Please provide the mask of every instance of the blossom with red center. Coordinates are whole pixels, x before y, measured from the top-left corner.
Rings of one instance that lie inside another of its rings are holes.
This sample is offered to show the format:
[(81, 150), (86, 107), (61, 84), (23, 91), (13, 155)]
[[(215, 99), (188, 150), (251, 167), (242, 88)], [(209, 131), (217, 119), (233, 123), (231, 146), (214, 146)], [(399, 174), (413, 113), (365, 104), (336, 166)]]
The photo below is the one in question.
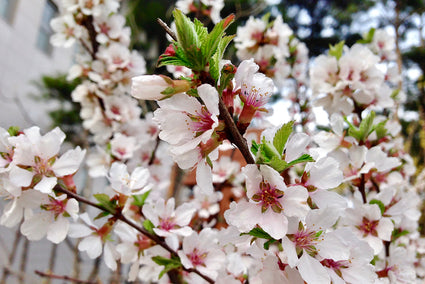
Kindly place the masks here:
[(255, 227), (259, 226), (274, 238), (277, 239), (283, 238), (287, 233), (288, 217), (304, 217), (307, 213), (309, 208), (307, 204), (308, 192), (304, 187), (300, 186), (287, 187), (279, 173), (267, 165), (260, 165), (259, 170), (257, 165), (247, 165), (242, 171), (246, 178), (247, 197), (249, 198), (249, 202), (232, 203), (229, 210), (225, 212), (226, 221), (230, 224), (235, 226), (242, 232), (248, 232)]
[(164, 237), (168, 245), (174, 249), (178, 247), (179, 243), (178, 236), (187, 236), (192, 233), (192, 229), (188, 226), (196, 209), (188, 203), (184, 203), (175, 209), (175, 202), (173, 198), (169, 199), (166, 203), (163, 199), (159, 198), (154, 204), (145, 204), (143, 208), (143, 214), (154, 226), (154, 232), (158, 235)]
[(222, 267), (224, 263), (225, 255), (219, 247), (218, 248), (215, 232), (208, 228), (204, 228), (199, 234), (194, 232), (190, 235), (185, 237), (183, 240), (182, 250), (177, 252), (181, 260), (182, 265), (187, 269), (194, 268), (203, 274), (208, 276), (215, 280), (218, 275), (218, 272)]
[(261, 182), (259, 188), (260, 189), (257, 193), (252, 196), (252, 200), (261, 203), (263, 214), (268, 208), (272, 207), (271, 208), (274, 212), (279, 213), (283, 210), (282, 204), (280, 203), (278, 199), (283, 197), (284, 196), (284, 192), (265, 182)]
[(181, 168), (189, 168), (198, 163), (215, 149), (221, 142), (217, 140), (219, 136), (214, 134), (216, 129), (219, 125), (218, 118), (219, 113), (218, 104), (218, 94), (215, 88), (207, 84), (202, 84), (197, 90), (203, 104), (198, 100), (185, 94), (177, 94), (167, 99), (158, 102), (160, 108), (154, 112), (154, 120), (158, 122), (160, 127), (159, 137), (163, 140), (171, 144), (170, 151), (174, 159)]

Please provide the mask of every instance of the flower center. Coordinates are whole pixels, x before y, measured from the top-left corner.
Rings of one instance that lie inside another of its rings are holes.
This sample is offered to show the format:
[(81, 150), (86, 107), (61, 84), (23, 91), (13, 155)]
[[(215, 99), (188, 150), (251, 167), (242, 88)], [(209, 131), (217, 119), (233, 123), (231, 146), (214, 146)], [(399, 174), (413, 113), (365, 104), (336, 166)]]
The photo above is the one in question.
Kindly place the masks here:
[(200, 112), (196, 110), (194, 115), (192, 114), (187, 114), (191, 121), (188, 124), (190, 125), (190, 129), (194, 132), (196, 137), (207, 131), (211, 129), (213, 124), (214, 124), (214, 121), (211, 116), (212, 116), (210, 112), (207, 110), (205, 106), (203, 106)]
[(376, 230), (377, 227), (379, 223), (379, 220), (374, 220), (372, 221), (368, 219), (365, 217), (363, 217), (362, 224), (359, 226), (357, 226), (359, 230), (363, 232), (364, 234), (364, 236), (370, 235), (377, 236), (378, 234)]
[(262, 207), (262, 213), (264, 213), (270, 207), (274, 212), (279, 213), (284, 209), (279, 201), (280, 198), (284, 196), (284, 192), (280, 190), (266, 182), (261, 182), (259, 186), (260, 187), (258, 192), (252, 196), (252, 200), (258, 202), (260, 202)]
[(41, 205), (41, 208), (47, 211), (51, 211), (55, 216), (56, 219), (57, 217), (65, 212), (66, 202), (65, 202), (61, 200), (57, 200), (53, 198), (50, 197), (50, 203)]
[(197, 266), (205, 266), (204, 262), (207, 255), (207, 253), (200, 253), (197, 248), (195, 248), (192, 253), (191, 253), (187, 255), (192, 264), (196, 267)]
[(315, 251), (316, 250), (314, 246), (317, 243), (318, 239), (318, 234), (320, 235), (318, 232), (306, 230), (302, 230), (296, 232), (293, 237), (293, 241), (295, 244), (297, 248), (306, 250), (306, 252), (311, 253)]
[(170, 231), (170, 230), (175, 228), (176, 226), (176, 225), (173, 218), (169, 217), (170, 218), (161, 219), (160, 217), (159, 228), (164, 230), (166, 231)]

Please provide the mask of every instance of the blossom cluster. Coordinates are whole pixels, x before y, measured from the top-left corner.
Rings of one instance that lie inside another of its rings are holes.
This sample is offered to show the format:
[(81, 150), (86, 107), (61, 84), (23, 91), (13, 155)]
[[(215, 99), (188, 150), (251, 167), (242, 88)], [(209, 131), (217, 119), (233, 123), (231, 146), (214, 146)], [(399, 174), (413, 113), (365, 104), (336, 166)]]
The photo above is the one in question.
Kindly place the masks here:
[[(117, 14), (118, 0), (84, 2), (64, 1), (64, 14), (52, 22), (55, 32), (52, 43), (66, 46), (77, 40), (87, 51), (70, 70), (70, 78), (81, 78), (82, 82), (73, 93), (73, 99), (81, 103), (84, 126), (92, 132), (98, 152), (87, 159), (91, 177), (106, 177), (109, 187), (103, 190), (95, 189), (95, 203), (79, 195), (72, 178), (86, 155), (79, 147), (58, 154), (65, 135), (57, 128), (42, 136), (38, 128), (0, 130), (0, 192), (8, 201), (0, 220), (1, 224), (11, 227), (21, 223), (21, 232), (31, 240), (46, 238), (57, 244), (68, 237), (81, 239), (77, 247), (92, 259), (102, 255), (107, 266), (115, 271), (118, 262), (129, 265), (127, 280), (165, 283), (182, 281), (190, 283), (420, 283), (425, 275), (423, 254), (425, 244), (418, 231), (420, 190), (410, 183), (415, 170), (411, 157), (403, 151), (403, 142), (399, 135), (401, 127), (391, 114), (396, 86), (389, 76), (391, 66), (383, 71), (379, 66), (384, 61), (393, 59), (391, 41), (379, 30), (373, 32), (365, 42), (346, 47), (343, 43), (332, 47), (327, 55), (319, 56), (310, 71), (311, 93), (330, 115), (330, 130), (315, 131), (310, 134), (294, 131), (295, 120), (264, 129), (258, 139), (247, 140), (252, 122), (266, 112), (268, 100), (288, 76), (303, 83), (303, 88), (308, 88), (306, 50), (279, 16), (270, 25), (267, 18), (249, 19), (245, 27), (239, 28), (235, 41), (242, 62), (237, 66), (223, 59), (224, 50), (233, 38), (225, 34), (234, 17), (215, 19), (210, 8), (221, 9), (218, 1), (199, 1), (196, 6), (190, 1), (178, 1), (177, 6), (187, 13), (198, 7), (211, 16), (216, 25), (210, 32), (198, 22), (193, 22), (179, 10), (174, 11), (176, 30), (175, 38), (159, 60), (158, 65), (185, 67), (192, 74), (175, 80), (163, 75), (134, 75), (144, 73), (143, 61), (128, 49), (129, 34), (122, 17)], [(184, 188), (177, 197), (170, 183), (172, 161), (182, 169), (194, 169), (197, 184), (192, 188)], [(143, 112), (136, 99), (156, 101), (158, 108), (153, 112)], [(246, 162), (242, 165), (223, 153), (237, 146)], [(98, 217), (79, 211), (79, 201), (102, 210)]]

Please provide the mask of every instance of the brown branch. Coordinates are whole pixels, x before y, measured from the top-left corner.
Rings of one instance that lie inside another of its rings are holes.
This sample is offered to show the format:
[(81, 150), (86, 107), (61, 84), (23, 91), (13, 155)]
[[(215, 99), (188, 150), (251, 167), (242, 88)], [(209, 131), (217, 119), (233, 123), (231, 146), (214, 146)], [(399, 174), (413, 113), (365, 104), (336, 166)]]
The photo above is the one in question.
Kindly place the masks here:
[(151, 155), (148, 165), (153, 165), (154, 161), (155, 163), (156, 152), (158, 148), (160, 143), (160, 140), (159, 135), (156, 139), (156, 143), (154, 148), (151, 154)]
[[(80, 202), (84, 203), (88, 205), (96, 208), (104, 212), (107, 212), (114, 216), (116, 219), (121, 221), (132, 227), (147, 237), (166, 250), (173, 256), (178, 257), (177, 253), (172, 249), (164, 242), (162, 238), (161, 238), (156, 235), (152, 234), (142, 227), (140, 227), (127, 218), (119, 212), (114, 212), (105, 208), (100, 205), (94, 203), (82, 197), (77, 194), (70, 191), (59, 186), (56, 186), (55, 189), (56, 191), (64, 193)], [(215, 283), (212, 279), (204, 275), (195, 269), (190, 271), (197, 274), (209, 283)], [(186, 268), (182, 267), (183, 270), (188, 271)]]
[(83, 26), (87, 29), (89, 36), (89, 37), (91, 44), (92, 49), (91, 50), (91, 55), (94, 61), (96, 58), (96, 54), (98, 50), (99, 46), (99, 44), (96, 39), (97, 33), (94, 27), (93, 22), (93, 16), (86, 16), (82, 22)]
[(77, 284), (98, 284), (98, 282), (91, 281), (87, 281), (70, 277), (70, 276), (63, 275), (59, 275), (48, 273), (43, 272), (41, 271), (35, 270), (35, 273), (41, 277), (44, 277), (50, 279), (57, 279), (67, 281), (71, 281)]
[[(13, 265), (14, 260), (16, 256), (17, 248), (22, 235), (20, 232), (20, 225), (15, 234), (15, 238), (12, 247), (12, 249), (9, 256), (8, 261), (8, 265), (11, 266)], [(10, 274), (10, 268), (9, 270), (6, 266), (3, 270), (3, 274), (2, 278), (0, 282), (1, 284), (5, 284), (9, 274)], [(21, 223), (22, 225), (22, 220)]]
[(161, 26), (173, 39), (173, 40), (177, 41), (178, 40), (177, 37), (173, 31), (168, 27), (166, 23), (159, 18), (157, 18), (157, 21)]
[(25, 283), (25, 276), (28, 258), (29, 240), (27, 239), (25, 239), (22, 252), (21, 255), (20, 271), (21, 273), (18, 278), (19, 278), (19, 283)]
[(246, 141), (240, 133), (233, 119), (227, 109), (221, 97), (219, 97), (219, 102), (220, 118), (223, 119), (226, 125), (226, 130), (231, 142), (235, 144), (239, 149), (248, 164), (256, 164), (249, 149)]
[(362, 196), (363, 203), (365, 203), (366, 205), (367, 201), (365, 189), (365, 182), (366, 184), (365, 178), (365, 174), (361, 174), (361, 178), (360, 185), (358, 187), (360, 192)]

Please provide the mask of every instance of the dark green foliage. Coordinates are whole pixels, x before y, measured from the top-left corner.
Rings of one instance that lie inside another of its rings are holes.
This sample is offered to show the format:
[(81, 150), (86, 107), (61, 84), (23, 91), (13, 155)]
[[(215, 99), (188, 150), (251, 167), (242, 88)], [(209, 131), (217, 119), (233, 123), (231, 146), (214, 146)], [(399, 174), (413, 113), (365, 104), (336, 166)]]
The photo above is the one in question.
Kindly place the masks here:
[(71, 96), (72, 91), (80, 84), (79, 80), (68, 81), (65, 74), (60, 74), (56, 75), (48, 75), (42, 76), (41, 81), (34, 83), (39, 90), (38, 94), (33, 95), (37, 100), (56, 101), (59, 106), (58, 108), (49, 112), (49, 115), (52, 120), (52, 127), (59, 126), (66, 135), (66, 141), (70, 142), (75, 145), (83, 146), (85, 139), (83, 136), (84, 131), (82, 127), (82, 121), (79, 114), (81, 108), (79, 103), (73, 102)]

